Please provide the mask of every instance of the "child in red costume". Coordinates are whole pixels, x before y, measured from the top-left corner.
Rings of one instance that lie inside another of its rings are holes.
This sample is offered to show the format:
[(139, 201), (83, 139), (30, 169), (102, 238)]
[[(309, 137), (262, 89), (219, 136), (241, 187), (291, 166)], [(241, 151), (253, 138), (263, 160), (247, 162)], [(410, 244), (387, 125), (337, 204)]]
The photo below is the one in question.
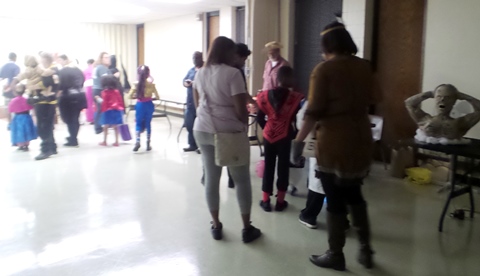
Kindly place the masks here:
[(123, 123), (123, 112), (125, 108), (123, 102), (122, 94), (116, 89), (117, 85), (117, 79), (113, 76), (104, 76), (101, 81), (103, 89), (104, 89), (101, 93), (101, 97), (97, 96), (95, 97), (97, 101), (101, 102), (101, 123), (103, 126), (104, 137), (104, 141), (99, 144), (102, 146), (106, 146), (107, 144), (108, 128), (113, 128), (115, 133), (115, 142), (112, 146), (119, 147), (118, 136), (118, 126)]
[[(291, 141), (295, 138), (295, 116), (299, 110), (301, 101), (304, 97), (301, 93), (290, 91), (294, 84), (294, 73), (291, 67), (285, 66), (279, 69), (277, 77), (278, 83), (278, 87), (274, 89), (260, 92), (257, 97), (257, 103), (259, 108), (258, 121), (264, 130), (263, 131), (265, 154), (265, 169), (262, 188), (263, 194), (263, 198), (259, 205), (267, 212), (271, 212), (270, 196), (273, 192), (273, 186), (275, 175), (275, 169), (278, 158), (277, 187), (278, 191), (275, 211), (282, 211), (289, 205), (285, 198), (289, 182), (290, 152)], [(266, 121), (265, 116), (268, 118)]]

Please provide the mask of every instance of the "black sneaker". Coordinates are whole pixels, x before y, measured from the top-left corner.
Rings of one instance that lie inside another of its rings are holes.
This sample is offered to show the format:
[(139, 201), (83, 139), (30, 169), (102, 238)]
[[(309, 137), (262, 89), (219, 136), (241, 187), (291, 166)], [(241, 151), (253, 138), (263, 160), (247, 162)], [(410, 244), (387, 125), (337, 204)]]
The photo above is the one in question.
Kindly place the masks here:
[(366, 245), (362, 245), (361, 248), (357, 257), (358, 262), (364, 266), (365, 268), (369, 269), (373, 268), (373, 257), (374, 251), (371, 250), (370, 246)]
[(198, 150), (198, 148), (190, 147), (186, 148), (183, 148), (183, 151), (186, 152), (193, 152)]
[(271, 212), (272, 210), (272, 209), (271, 205), (270, 200), (269, 200), (265, 202), (262, 199), (260, 202), (260, 207), (266, 212)]
[(220, 226), (218, 228), (214, 228), (213, 226), (213, 222), (212, 221), (211, 231), (212, 235), (215, 240), (222, 240), (223, 236), (222, 230), (223, 228), (223, 224), (220, 223)]
[(260, 230), (256, 228), (252, 225), (250, 225), (247, 229), (243, 229), (242, 232), (242, 239), (244, 243), (249, 243), (259, 238), (262, 234)]
[(311, 219), (305, 218), (301, 213), (299, 216), (299, 222), (307, 227), (311, 229), (316, 229), (318, 227), (317, 223), (315, 219)]
[(69, 143), (65, 143), (64, 146), (67, 147), (79, 147), (79, 144), (78, 143), (74, 143), (68, 142)]
[(16, 150), (25, 152), (29, 151), (29, 150), (28, 146), (21, 146)]
[(35, 157), (35, 160), (40, 161), (38, 160), (43, 160), (48, 158), (53, 154), (51, 153), (41, 153), (41, 154)]
[(280, 212), (284, 210), (288, 207), (288, 202), (286, 201), (281, 202), (283, 203), (277, 202), (277, 203), (275, 207), (275, 211), (276, 211)]
[(147, 151), (151, 151), (152, 149), (151, 144), (150, 146), (150, 142), (147, 142), (146, 152)]
[(133, 151), (136, 152), (139, 150), (140, 146), (141, 146), (139, 142), (137, 142), (134, 147)]

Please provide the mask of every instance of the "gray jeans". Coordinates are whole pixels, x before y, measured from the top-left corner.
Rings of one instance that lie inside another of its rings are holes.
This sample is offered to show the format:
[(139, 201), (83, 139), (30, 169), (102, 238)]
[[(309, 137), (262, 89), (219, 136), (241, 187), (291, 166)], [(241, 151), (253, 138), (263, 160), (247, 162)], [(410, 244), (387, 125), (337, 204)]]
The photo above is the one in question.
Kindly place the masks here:
[[(195, 140), (202, 153), (203, 164), (205, 171), (205, 186), (207, 203), (210, 211), (219, 211), (219, 206), (220, 196), (219, 192), (220, 180), (222, 172), (222, 167), (215, 165), (215, 156), (214, 135), (206, 132), (194, 131)], [(241, 215), (250, 214), (252, 202), (252, 194), (249, 164), (244, 166), (234, 167), (229, 167), (230, 172), (235, 184), (238, 203), (240, 207)]]

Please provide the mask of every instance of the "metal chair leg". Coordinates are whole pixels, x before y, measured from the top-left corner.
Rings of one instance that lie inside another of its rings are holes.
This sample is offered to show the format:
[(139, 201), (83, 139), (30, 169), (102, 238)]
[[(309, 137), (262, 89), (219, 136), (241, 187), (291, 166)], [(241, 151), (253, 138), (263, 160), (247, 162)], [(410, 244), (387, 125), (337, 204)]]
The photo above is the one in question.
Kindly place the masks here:
[(169, 129), (171, 130), (172, 129), (172, 125), (170, 120), (167, 114), (166, 116), (165, 116), (168, 121), (169, 125)]
[(182, 126), (180, 129), (180, 130), (177, 136), (177, 143), (179, 143), (180, 136), (184, 127)]

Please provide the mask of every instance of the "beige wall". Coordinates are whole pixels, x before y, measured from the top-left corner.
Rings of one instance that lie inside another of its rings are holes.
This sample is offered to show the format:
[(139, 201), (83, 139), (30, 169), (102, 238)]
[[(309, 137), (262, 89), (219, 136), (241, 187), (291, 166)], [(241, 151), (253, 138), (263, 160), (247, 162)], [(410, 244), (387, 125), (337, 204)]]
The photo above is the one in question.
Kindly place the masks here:
[(368, 59), (371, 59), (371, 44), (373, 25), (373, 0), (343, 0), (343, 11), (342, 16), (346, 26), (358, 48), (358, 52), (357, 56)]
[(262, 89), (263, 79), (263, 71), (267, 57), (263, 46), (268, 42), (276, 40), (281, 42), (284, 46), (281, 52), (283, 57), (293, 64), (294, 50), (294, 25), (295, 21), (294, 17), (295, 13), (294, 8), (295, 7), (294, 0), (248, 0), (247, 3), (247, 41), (249, 46), (252, 50), (252, 55), (248, 62), (249, 72), (249, 87), (252, 94), (255, 95), (258, 89)]
[(251, 56), (248, 63), (249, 71), (249, 78), (248, 82), (250, 91), (253, 95), (256, 95), (256, 91), (262, 88), (263, 80), (263, 71), (267, 57), (264, 51), (264, 45), (271, 41), (280, 39), (280, 4), (279, 0), (247, 0), (246, 10), (247, 9), (247, 42), (252, 52)]
[(234, 7), (224, 7), (220, 9), (220, 36), (225, 36), (234, 39), (235, 37), (236, 15), (236, 8)]
[[(203, 51), (205, 60), (208, 54), (204, 50), (206, 47), (206, 16), (204, 16), (202, 22), (197, 14), (193, 14), (145, 23), (145, 63), (151, 67), (152, 74), (158, 83), (162, 86), (158, 88), (161, 98), (174, 101), (184, 102), (186, 98), (186, 91), (182, 84), (182, 80), (185, 76), (188, 70), (193, 66), (192, 61), (192, 55), (194, 51)], [(220, 35), (231, 38), (235, 37), (236, 8), (228, 6), (220, 8)]]
[[(480, 10), (480, 1), (476, 0), (464, 0), (460, 1), (440, 0), (428, 1), (427, 9), (424, 54), (423, 91), (433, 90), (438, 85), (444, 83), (450, 83), (454, 85), (461, 91), (480, 99), (480, 92), (478, 79), (480, 70), (480, 52), (478, 48), (480, 41), (480, 37), (477, 27), (480, 26), (480, 17), (477, 15)], [(466, 136), (480, 139), (480, 125), (476, 125)], [(431, 101), (425, 105), (426, 112), (433, 112), (433, 101)], [(471, 110), (470, 105), (466, 105), (465, 111)]]
[[(40, 51), (55, 52), (65, 54), (72, 60), (78, 59), (81, 68), (85, 68), (87, 59), (97, 59), (100, 52), (105, 51), (120, 57), (123, 64), (128, 71), (130, 80), (135, 78), (137, 52), (136, 37), (136, 25), (92, 23), (74, 23), (62, 22), (62, 25), (57, 22), (44, 20), (18, 20), (14, 19), (0, 18), (0, 26), (16, 26), (13, 28), (2, 28), (2, 38), (13, 38), (10, 42), (5, 43), (6, 39), (2, 39), (0, 43), (0, 58), (5, 61), (10, 51), (17, 53), (19, 66), (23, 66), (24, 55), (35, 55)], [(48, 29), (55, 24), (55, 32), (60, 35), (53, 36), (49, 39), (45, 39), (45, 33), (32, 31), (32, 25), (42, 29)]]
[(182, 81), (189, 69), (193, 67), (192, 60), (192, 55), (194, 51), (202, 51), (203, 41), (203, 22), (196, 19), (198, 15), (193, 14), (168, 19), (145, 23), (145, 62), (151, 69), (151, 74), (155, 78), (161, 98), (175, 101), (184, 102), (186, 98), (186, 89), (182, 86)]

